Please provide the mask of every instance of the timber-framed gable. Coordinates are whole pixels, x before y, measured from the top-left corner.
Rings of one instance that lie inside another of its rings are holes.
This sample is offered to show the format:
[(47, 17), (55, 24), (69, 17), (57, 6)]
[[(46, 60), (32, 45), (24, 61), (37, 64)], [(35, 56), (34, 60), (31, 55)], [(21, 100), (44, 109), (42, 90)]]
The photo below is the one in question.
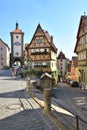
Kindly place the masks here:
[[(57, 49), (54, 44), (53, 41), (53, 37), (49, 35), (49, 33), (48, 32), (43, 30), (40, 24), (39, 23), (34, 34), (30, 43), (27, 47), (28, 55), (28, 64), (30, 68), (34, 67), (35, 69), (39, 67), (39, 69), (41, 69), (45, 71), (51, 71), (51, 67), (52, 61), (55, 62), (56, 62), (56, 59)], [(52, 56), (52, 54), (53, 56), (55, 52), (55, 58)]]
[(78, 30), (77, 34), (77, 38), (75, 47), (74, 51), (78, 56), (78, 61), (77, 74), (77, 78), (79, 82), (81, 81), (85, 83), (87, 83), (87, 79), (86, 81), (87, 77), (87, 16), (83, 15), (85, 16), (81, 16), (81, 17)]

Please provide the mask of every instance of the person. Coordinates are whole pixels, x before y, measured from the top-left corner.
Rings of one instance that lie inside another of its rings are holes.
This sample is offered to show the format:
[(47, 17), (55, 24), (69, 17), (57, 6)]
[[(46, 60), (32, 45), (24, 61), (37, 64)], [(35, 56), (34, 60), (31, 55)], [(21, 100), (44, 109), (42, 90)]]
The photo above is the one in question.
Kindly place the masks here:
[(83, 85), (82, 81), (81, 81), (79, 85), (79, 86), (81, 90)]

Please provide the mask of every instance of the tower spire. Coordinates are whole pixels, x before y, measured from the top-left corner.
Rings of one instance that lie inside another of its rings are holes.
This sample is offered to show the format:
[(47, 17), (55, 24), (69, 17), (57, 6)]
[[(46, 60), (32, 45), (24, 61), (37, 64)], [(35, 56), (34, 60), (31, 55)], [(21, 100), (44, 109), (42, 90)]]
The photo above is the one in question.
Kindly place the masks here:
[(86, 13), (84, 10), (84, 15), (85, 17)]
[(16, 29), (18, 29), (18, 22), (16, 22)]

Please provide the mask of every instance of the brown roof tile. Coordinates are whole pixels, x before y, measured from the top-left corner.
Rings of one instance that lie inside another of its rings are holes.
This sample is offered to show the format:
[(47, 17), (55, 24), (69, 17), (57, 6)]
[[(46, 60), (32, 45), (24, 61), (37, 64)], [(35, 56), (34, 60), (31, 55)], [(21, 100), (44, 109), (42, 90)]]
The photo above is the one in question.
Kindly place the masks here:
[(58, 56), (57, 59), (66, 59), (65, 54), (61, 51)]

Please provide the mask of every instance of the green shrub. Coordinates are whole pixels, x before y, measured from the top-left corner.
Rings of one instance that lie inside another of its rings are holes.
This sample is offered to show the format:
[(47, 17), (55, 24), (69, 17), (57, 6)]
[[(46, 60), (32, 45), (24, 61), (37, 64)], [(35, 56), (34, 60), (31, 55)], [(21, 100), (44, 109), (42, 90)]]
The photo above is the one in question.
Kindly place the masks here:
[(31, 76), (36, 76), (40, 77), (43, 73), (43, 71), (41, 70), (37, 71), (37, 70), (30, 69), (32, 70), (27, 69), (29, 70), (23, 70), (22, 75), (23, 73), (23, 75), (25, 78), (28, 74), (31, 78)]

